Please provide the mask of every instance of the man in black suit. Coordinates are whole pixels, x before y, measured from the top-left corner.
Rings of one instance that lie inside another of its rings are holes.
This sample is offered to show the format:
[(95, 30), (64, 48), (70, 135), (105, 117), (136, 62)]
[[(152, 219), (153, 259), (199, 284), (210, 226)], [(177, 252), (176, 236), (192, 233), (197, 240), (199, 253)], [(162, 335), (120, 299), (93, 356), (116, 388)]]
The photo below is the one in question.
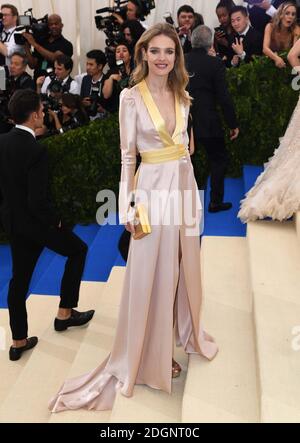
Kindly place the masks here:
[(103, 96), (103, 89), (104, 83), (107, 77), (103, 72), (103, 70), (107, 62), (106, 56), (102, 50), (93, 50), (86, 53), (87, 60), (86, 64), (87, 74), (83, 77), (81, 87), (81, 92), (80, 94), (83, 100), (83, 104), (91, 120), (93, 120), (105, 113), (105, 107), (106, 101)]
[(35, 347), (38, 341), (37, 337), (28, 338), (28, 330), (26, 304), (26, 299), (32, 275), (39, 257), (45, 247), (49, 248), (59, 254), (68, 258), (61, 286), (61, 300), (57, 316), (54, 325), (56, 331), (64, 331), (72, 326), (80, 326), (89, 322), (94, 315), (94, 311), (80, 313), (74, 310), (78, 303), (79, 295), (79, 290), (87, 252), (87, 245), (69, 230), (63, 227), (59, 217), (55, 215), (48, 198), (48, 162), (46, 148), (37, 143), (35, 137), (35, 130), (43, 126), (44, 112), (39, 96), (35, 91), (27, 90), (19, 90), (13, 96), (9, 104), (9, 111), (16, 125), (9, 133), (0, 136), (0, 186), (3, 196), (3, 202), (1, 208), (1, 214), (4, 228), (9, 238), (12, 253), (13, 267), (13, 274), (9, 286), (8, 303), (13, 342), (9, 355), (12, 361), (19, 360), (24, 352)]
[(177, 17), (178, 25), (177, 31), (184, 53), (188, 53), (192, 50), (191, 37), (192, 31), (195, 25), (195, 20), (196, 18), (194, 9), (189, 5), (184, 5), (179, 8), (177, 12)]
[(261, 2), (256, 4), (250, 0), (245, 0), (245, 4), (247, 8), (250, 20), (252, 27), (262, 34), (263, 34), (266, 26), (272, 19), (280, 5), (287, 0), (261, 0)]
[(205, 26), (199, 26), (194, 31), (192, 35), (192, 44), (193, 48), (192, 52), (186, 55), (186, 66), (190, 76), (189, 91), (194, 100), (191, 108), (193, 129), (196, 147), (203, 145), (207, 153), (211, 171), (211, 192), (209, 210), (212, 213), (231, 209), (232, 203), (223, 203), (224, 193), (224, 181), (228, 161), (225, 144), (223, 127), (217, 111), (217, 106), (220, 105), (226, 122), (230, 128), (231, 136), (231, 140), (237, 139), (239, 132), (238, 125), (233, 104), (226, 85), (225, 72), (226, 70), (221, 59), (208, 55), (208, 51), (213, 47), (213, 35), (211, 30)]
[(242, 60), (247, 63), (252, 60), (253, 55), (262, 55), (263, 43), (263, 35), (261, 34), (252, 27), (250, 23), (248, 13), (246, 8), (242, 6), (237, 6), (232, 9), (230, 14), (231, 18), (231, 23), (233, 28), (235, 32), (231, 38), (230, 42), (232, 47), (233, 53), (232, 61), (231, 62), (232, 66), (238, 66)]

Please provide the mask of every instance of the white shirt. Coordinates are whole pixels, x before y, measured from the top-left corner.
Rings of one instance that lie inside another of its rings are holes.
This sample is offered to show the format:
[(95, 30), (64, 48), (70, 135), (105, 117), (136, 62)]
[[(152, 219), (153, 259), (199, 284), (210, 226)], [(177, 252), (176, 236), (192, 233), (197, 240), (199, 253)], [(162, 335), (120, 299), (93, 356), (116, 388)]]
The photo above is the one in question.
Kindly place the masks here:
[[(245, 31), (237, 34), (241, 35), (246, 36), (251, 26), (250, 27), (250, 23), (245, 30), (243, 30)], [(246, 54), (244, 50), (243, 53), (240, 55), (237, 56), (241, 59), (239, 60), (244, 60), (246, 56)], [(231, 63), (232, 66), (236, 66), (233, 64), (233, 60)]]
[(35, 138), (36, 138), (35, 132), (30, 128), (26, 126), (22, 125), (15, 125), (15, 128), (18, 129), (25, 131), (29, 133)]
[(246, 35), (248, 32), (250, 28), (250, 23), (245, 30), (243, 30), (245, 31), (238, 34), (241, 35), (246, 36)]
[[(69, 93), (79, 95), (80, 93), (80, 89), (78, 84), (74, 79), (71, 83)], [(43, 94), (47, 94), (47, 90), (51, 82), (51, 79), (48, 75), (45, 80), (41, 89), (41, 93)], [(66, 81), (67, 82), (69, 78), (68, 76), (62, 83), (62, 85), (65, 85)]]
[(7, 48), (6, 65), (10, 67), (11, 57), (14, 52), (24, 52), (23, 47), (15, 43), (14, 35), (15, 33), (16, 27), (12, 27), (12, 28), (3, 30), (1, 36), (1, 41), (6, 39), (6, 34), (8, 34), (7, 41), (3, 43), (6, 47)]

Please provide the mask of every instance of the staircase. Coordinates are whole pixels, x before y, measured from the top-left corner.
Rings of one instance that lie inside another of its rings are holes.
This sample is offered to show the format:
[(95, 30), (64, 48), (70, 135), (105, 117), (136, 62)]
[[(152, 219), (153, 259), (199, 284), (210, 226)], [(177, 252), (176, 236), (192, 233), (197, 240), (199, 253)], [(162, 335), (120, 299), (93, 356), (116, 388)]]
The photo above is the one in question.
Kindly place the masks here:
[[(37, 274), (32, 283), (33, 292), (47, 288), (48, 296), (31, 296), (28, 301), (31, 333), (39, 336), (40, 342), (36, 349), (14, 365), (7, 360), (7, 351), (0, 352), (1, 378), (6, 382), (0, 384), (0, 422), (73, 423), (93, 422), (98, 423), (193, 423), (300, 422), (300, 355), (298, 351), (300, 328), (300, 214), (295, 215), (294, 220), (283, 223), (261, 221), (249, 224), (247, 230), (235, 220), (239, 199), (250, 189), (261, 169), (245, 167), (243, 179), (227, 181), (227, 198), (236, 198), (234, 210), (223, 218), (217, 214), (214, 219), (207, 219), (201, 250), (204, 304), (203, 322), (205, 329), (215, 337), (220, 349), (216, 359), (210, 363), (197, 355), (187, 357), (181, 349), (175, 349), (175, 357), (183, 367), (181, 378), (173, 380), (173, 395), (141, 386), (136, 387), (132, 399), (118, 394), (112, 411), (96, 412), (82, 410), (50, 415), (47, 408), (48, 401), (57, 391), (64, 380), (92, 370), (107, 357), (111, 349), (115, 330), (125, 269), (116, 245), (122, 228), (118, 227), (91, 228), (85, 232), (85, 240), (91, 246), (81, 292), (81, 309), (96, 308), (96, 315), (88, 327), (58, 334), (53, 331), (53, 319), (56, 313), (59, 276), (62, 262), (48, 252), (38, 265), (45, 271)], [(7, 311), (0, 309), (0, 324), (7, 333), (7, 347), (10, 341)], [(3, 291), (8, 279), (9, 270), (6, 266), (0, 278)], [(8, 257), (9, 251), (0, 250), (0, 258)], [(217, 232), (211, 227), (214, 222)]]

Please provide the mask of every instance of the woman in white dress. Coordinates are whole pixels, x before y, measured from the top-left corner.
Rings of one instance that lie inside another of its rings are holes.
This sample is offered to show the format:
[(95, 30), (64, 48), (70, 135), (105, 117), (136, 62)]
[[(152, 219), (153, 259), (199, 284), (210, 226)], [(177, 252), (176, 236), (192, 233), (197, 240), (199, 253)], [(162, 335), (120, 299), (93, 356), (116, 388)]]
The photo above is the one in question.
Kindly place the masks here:
[[(281, 221), (292, 217), (294, 213), (300, 210), (300, 113), (300, 99), (299, 99), (284, 137), (281, 139), (279, 148), (275, 151), (274, 155), (265, 166), (264, 172), (258, 178), (254, 186), (249, 192), (246, 197), (241, 203), (241, 207), (238, 217), (245, 223), (259, 219), (269, 218)], [(300, 40), (298, 40), (290, 52), (288, 58), (290, 63), (299, 74), (294, 80), (294, 87), (300, 88)]]

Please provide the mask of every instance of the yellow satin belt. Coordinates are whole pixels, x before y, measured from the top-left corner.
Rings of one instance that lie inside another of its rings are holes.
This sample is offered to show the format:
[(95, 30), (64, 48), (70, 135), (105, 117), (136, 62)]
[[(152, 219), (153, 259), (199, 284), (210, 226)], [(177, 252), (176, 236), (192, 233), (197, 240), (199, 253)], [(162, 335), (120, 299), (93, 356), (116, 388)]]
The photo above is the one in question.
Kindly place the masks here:
[(187, 150), (184, 145), (180, 144), (181, 145), (176, 145), (165, 147), (161, 149), (144, 152), (140, 153), (142, 158), (142, 162), (145, 163), (154, 164), (163, 163), (171, 161), (178, 160), (184, 157), (188, 154)]

